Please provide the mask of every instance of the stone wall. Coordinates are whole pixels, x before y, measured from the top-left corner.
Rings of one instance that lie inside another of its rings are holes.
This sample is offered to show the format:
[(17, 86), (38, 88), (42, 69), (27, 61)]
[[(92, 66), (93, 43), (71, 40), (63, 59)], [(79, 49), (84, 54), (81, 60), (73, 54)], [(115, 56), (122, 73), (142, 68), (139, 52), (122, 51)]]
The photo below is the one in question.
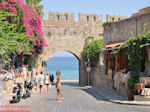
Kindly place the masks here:
[(113, 15), (106, 15), (106, 21), (109, 22), (115, 22), (126, 19), (127, 17), (126, 16), (122, 16), (118, 15), (119, 16)]
[(141, 9), (137, 12), (139, 13), (136, 13), (132, 14), (132, 17), (139, 16), (137, 15), (142, 15), (148, 13), (150, 13), (150, 7), (146, 7), (146, 8)]
[[(150, 13), (145, 14), (134, 17), (130, 17), (132, 18), (127, 19), (112, 23), (109, 25), (104, 26), (104, 44), (106, 45), (110, 43), (112, 43), (124, 41), (129, 40), (131, 36), (130, 32), (132, 31), (134, 35), (135, 36), (136, 36), (142, 33), (142, 30), (143, 24), (146, 24), (146, 31), (150, 30)], [(113, 80), (109, 80), (107, 74), (106, 76), (104, 71), (105, 69), (104, 65), (99, 63), (97, 67), (94, 71), (93, 69), (91, 76), (92, 74), (91, 80), (92, 78), (92, 84), (98, 85), (116, 92), (121, 95), (126, 96), (126, 90), (127, 86), (122, 84), (120, 84), (120, 90), (118, 91), (113, 88)]]
[[(43, 28), (44, 36), (48, 45), (48, 47), (44, 48), (44, 52), (41, 57), (42, 57), (42, 60), (48, 60), (49, 56), (54, 53), (62, 50), (67, 51), (71, 53), (75, 56), (76, 56), (79, 61), (79, 81), (80, 85), (84, 85), (87, 84), (87, 76), (85, 73), (85, 67), (84, 60), (82, 56), (82, 53), (85, 42), (86, 37), (92, 35), (96, 38), (98, 39), (103, 38), (103, 33), (102, 18), (101, 14), (100, 16), (93, 14), (94, 15), (84, 14), (79, 14), (79, 21), (74, 21), (74, 14), (62, 13), (50, 13), (50, 15), (49, 20), (43, 20)], [(58, 16), (59, 14), (59, 18), (58, 20)], [(88, 21), (87, 19), (88, 16)]]
[(80, 85), (84, 85), (87, 84), (87, 75), (85, 71), (85, 65), (84, 60), (82, 56), (82, 52), (84, 47), (85, 41), (86, 38), (91, 35), (95, 37), (97, 39), (103, 38), (103, 28), (102, 15), (90, 14), (83, 14), (79, 13), (79, 20), (77, 21), (74, 20), (74, 15), (72, 12), (71, 14), (67, 13), (58, 13), (60, 12), (54, 13), (50, 12), (49, 15), (49, 19), (47, 20), (43, 20), (43, 24), (42, 24), (45, 40), (46, 38), (46, 42), (48, 45), (48, 47), (44, 48), (44, 51), (42, 55), (41, 56), (41, 61), (44, 60), (48, 60), (50, 55), (54, 53), (62, 50), (67, 51), (71, 53), (76, 56), (79, 61), (79, 81)]
[(57, 13), (50, 12), (49, 15), (49, 19), (47, 20), (43, 20), (43, 25), (48, 25), (63, 26), (61, 25), (66, 26), (72, 26), (85, 27), (89, 26), (89, 27), (93, 26), (97, 26), (98, 27), (102, 26), (102, 15), (92, 14), (83, 14), (79, 13), (78, 18), (79, 16), (79, 20), (77, 21), (74, 20), (74, 13), (63, 13), (55, 12)]
[[(5, 104), (8, 104), (10, 100), (12, 100), (13, 87), (17, 85), (13, 83), (15, 82), (12, 80), (8, 80), (10, 81), (5, 81), (2, 83), (3, 87), (4, 101)], [(16, 79), (16, 82), (22, 83), (23, 84), (24, 83), (24, 79), (21, 77), (20, 77)]]
[(129, 18), (127, 19), (112, 23), (110, 25), (106, 25), (104, 28), (104, 44), (106, 44), (110, 42), (123, 41), (128, 40), (130, 37), (131, 35), (130, 34), (131, 30), (136, 37), (137, 35), (142, 33), (142, 30), (143, 24), (146, 24), (146, 30), (147, 32), (150, 28), (150, 13), (148, 13), (146, 14), (134, 17)]
[(108, 79), (108, 75), (105, 74), (105, 67), (103, 61), (104, 57), (103, 59), (103, 55), (100, 54), (99, 57), (99, 59), (96, 67), (94, 68), (92, 68), (92, 70), (90, 74), (90, 80), (91, 84), (99, 86), (103, 88), (105, 88), (117, 93), (123, 96), (127, 96), (126, 94), (126, 90), (127, 86), (122, 84), (121, 82), (120, 87), (120, 89), (118, 90), (115, 89), (113, 85), (114, 81), (112, 78), (112, 80)]

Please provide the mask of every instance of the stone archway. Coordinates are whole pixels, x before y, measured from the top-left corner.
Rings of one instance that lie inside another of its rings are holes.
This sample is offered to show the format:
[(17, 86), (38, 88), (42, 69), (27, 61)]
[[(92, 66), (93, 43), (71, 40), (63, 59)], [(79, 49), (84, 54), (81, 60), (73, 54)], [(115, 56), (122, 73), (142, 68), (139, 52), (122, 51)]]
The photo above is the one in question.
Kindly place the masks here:
[[(50, 55), (58, 51), (65, 50), (63, 51), (67, 51), (73, 54), (78, 58), (79, 62), (79, 83), (80, 85), (84, 85), (87, 84), (87, 75), (85, 71), (84, 60), (83, 62), (82, 53), (85, 42), (85, 40), (86, 36), (84, 32), (80, 32), (80, 30), (76, 31), (78, 30), (75, 28), (64, 27), (60, 26), (61, 27), (55, 26), (48, 26), (44, 25), (43, 28), (44, 36), (48, 45), (48, 47), (44, 48), (44, 51), (42, 55), (42, 60), (47, 60)], [(63, 32), (64, 31), (69, 32), (64, 35)], [(50, 31), (52, 35), (50, 37), (49, 35), (49, 31)], [(75, 34), (74, 33), (75, 31), (79, 32)]]
[[(102, 16), (100, 15), (79, 14), (79, 20), (77, 21), (74, 20), (74, 14), (64, 13), (49, 13), (49, 19), (47, 20), (43, 20), (42, 23), (42, 30), (43, 28), (44, 37), (48, 46), (47, 48), (44, 48), (44, 51), (42, 55), (42, 60), (47, 60), (50, 55), (55, 52), (63, 50), (66, 51), (70, 52), (76, 56), (78, 58), (79, 62), (79, 83), (80, 85), (84, 85), (87, 84), (87, 74), (85, 71), (84, 60), (82, 57), (82, 53), (85, 43), (85, 41), (86, 37), (92, 35), (97, 38), (97, 39), (102, 38), (103, 28), (102, 20)], [(88, 22), (85, 18), (88, 16), (89, 17), (89, 21)], [(68, 19), (66, 21), (64, 17), (67, 15)], [(58, 20), (57, 18), (58, 14), (60, 18)], [(93, 20), (93, 17), (95, 17), (95, 21), (91, 21)]]
[(79, 85), (83, 85), (87, 84), (87, 75), (86, 77), (87, 74), (85, 72), (84, 62), (81, 54), (79, 52), (78, 54), (73, 52), (69, 50), (64, 50), (63, 48), (59, 49), (51, 50), (45, 50), (49, 48), (45, 48), (44, 51), (45, 52), (41, 55), (42, 59), (41, 61), (49, 60), (49, 56), (56, 52), (62, 51), (66, 51), (72, 54), (78, 59), (79, 67)]
[[(64, 50), (61, 50), (61, 51), (57, 51), (49, 55), (49, 58), (46, 61), (48, 62), (48, 65), (47, 68), (44, 69), (48, 72), (52, 72), (54, 74), (54, 71), (56, 71), (56, 70), (54, 66), (56, 66), (57, 69), (59, 69), (60, 71), (62, 71), (64, 77), (67, 78), (68, 77), (70, 81), (70, 78), (72, 77), (73, 78), (73, 77), (77, 77), (74, 79), (73, 80), (78, 80), (79, 82), (81, 82), (81, 77), (80, 76), (81, 76), (81, 69), (80, 68), (81, 68), (81, 60), (80, 57), (78, 57), (77, 55), (69, 51), (67, 51), (65, 50), (65, 51)], [(65, 61), (67, 61), (67, 63), (65, 63), (65, 65), (64, 65), (64, 63), (62, 63), (60, 62), (60, 63), (55, 63), (54, 66), (53, 66), (53, 62), (57, 60), (60, 60), (60, 59), (63, 60), (63, 62)], [(70, 73), (70, 71), (71, 71), (71, 73), (73, 73), (73, 74), (70, 74), (71, 76), (68, 76), (68, 73), (64, 73), (64, 69), (63, 68), (65, 67), (65, 72), (67, 67), (67, 71), (69, 71), (69, 73)], [(73, 71), (71, 71), (72, 69), (69, 69), (71, 67), (72, 68), (72, 66), (73, 66), (73, 68), (74, 68), (74, 67), (77, 68), (75, 70), (77, 70), (78, 72), (75, 72), (75, 74), (74, 74), (74, 72), (73, 72), (74, 71), (74, 69), (73, 69)], [(49, 60), (53, 60), (52, 63), (49, 62)], [(60, 67), (60, 64), (62, 64), (62, 66)], [(62, 79), (62, 80), (66, 80), (66, 79)], [(69, 61), (71, 59), (72, 61)], [(68, 66), (68, 65), (71, 65), (71, 66)], [(50, 65), (51, 67), (49, 68)], [(57, 56), (55, 56), (57, 54)], [(69, 57), (68, 57), (69, 54)], [(67, 56), (66, 55), (67, 54)], [(70, 57), (72, 57), (70, 58)], [(67, 65), (65, 66), (65, 65)], [(75, 74), (77, 74), (75, 75)], [(69, 78), (69, 77), (71, 77)], [(49, 54), (49, 53), (48, 53)], [(60, 53), (60, 54), (59, 53)], [(54, 59), (54, 60), (53, 60)], [(69, 59), (69, 60), (68, 60)], [(73, 59), (73, 60), (72, 59)], [(68, 61), (67, 60), (68, 60)], [(73, 65), (72, 64), (73, 64)], [(53, 67), (52, 66), (53, 66)], [(64, 66), (64, 67), (63, 66)], [(51, 67), (52, 67), (52, 68)], [(55, 70), (54, 70), (55, 69)], [(66, 77), (67, 76), (67, 77)], [(73, 76), (73, 77), (72, 77)], [(62, 78), (63, 78), (63, 77)], [(77, 78), (78, 77), (78, 78)], [(71, 80), (72, 80), (72, 79)]]

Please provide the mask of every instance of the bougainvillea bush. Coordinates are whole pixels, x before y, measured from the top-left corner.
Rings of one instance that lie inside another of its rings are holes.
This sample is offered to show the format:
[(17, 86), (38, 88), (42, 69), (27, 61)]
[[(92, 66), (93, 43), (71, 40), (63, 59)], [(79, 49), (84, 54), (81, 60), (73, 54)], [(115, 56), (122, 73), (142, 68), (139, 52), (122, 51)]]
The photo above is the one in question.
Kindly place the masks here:
[(34, 46), (32, 43), (29, 39), (33, 39), (36, 37), (32, 36), (29, 36), (25, 33), (20, 33), (16, 32), (16, 30), (15, 25), (8, 22), (7, 19), (9, 17), (15, 16), (11, 14), (13, 13), (2, 11), (4, 10), (0, 10), (0, 59), (1, 59), (3, 63), (8, 63), (6, 62), (10, 61), (10, 57), (13, 55), (15, 56), (23, 54), (23, 55), (27, 55), (31, 53), (32, 53), (31, 50), (32, 48), (33, 50)]
[(15, 24), (16, 33), (17, 32), (22, 33), (27, 32), (25, 33), (29, 36), (33, 36), (36, 38), (29, 38), (29, 42), (33, 44), (34, 44), (34, 48), (29, 50), (31, 51), (30, 55), (37, 55), (41, 53), (44, 46), (47, 46), (45, 42), (45, 40), (43, 36), (42, 28), (41, 23), (41, 19), (37, 12), (34, 9), (34, 8), (26, 4), (21, 0), (0, 0), (0, 10), (3, 10), (8, 12), (12, 12), (13, 16), (14, 15), (16, 16), (7, 17), (7, 19), (9, 22), (10, 23)]

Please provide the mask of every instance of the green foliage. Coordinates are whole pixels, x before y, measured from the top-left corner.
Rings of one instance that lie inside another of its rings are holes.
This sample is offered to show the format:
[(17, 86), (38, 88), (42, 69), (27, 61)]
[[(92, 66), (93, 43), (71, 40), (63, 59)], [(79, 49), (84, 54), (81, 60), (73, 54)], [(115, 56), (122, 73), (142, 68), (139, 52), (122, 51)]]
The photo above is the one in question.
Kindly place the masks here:
[(126, 42), (125, 42), (121, 45), (118, 47), (119, 48), (115, 50), (111, 53), (116, 54), (122, 49), (126, 46), (127, 46), (128, 42), (127, 40)]
[(47, 65), (46, 61), (42, 61), (42, 67), (47, 67)]
[(92, 36), (88, 36), (90, 37), (87, 37), (85, 41), (85, 45), (87, 45), (89, 42), (94, 40), (94, 37)]
[(29, 59), (29, 65), (31, 68), (34, 67), (38, 66), (38, 56), (30, 56)]
[(43, 5), (42, 5), (39, 3), (43, 0), (24, 0), (27, 4), (35, 8), (35, 9), (41, 17), (45, 16), (42, 14), (44, 13), (43, 10)]
[(109, 25), (109, 27), (112, 22), (104, 22), (103, 25), (103, 27), (107, 25)]
[(8, 17), (13, 16), (15, 16), (10, 13), (6, 12), (5, 12), (2, 10), (0, 10), (0, 57), (4, 63), (8, 63), (6, 62), (10, 60), (10, 59), (9, 55), (11, 54), (16, 55), (20, 55), (21, 53), (26, 54), (30, 53), (30, 49), (34, 48), (33, 47), (33, 46), (34, 45), (29, 43), (29, 38), (33, 38), (35, 37), (28, 36), (24, 33), (18, 33), (14, 24), (10, 24), (6, 19)]
[(150, 46), (150, 31), (148, 31), (145, 35), (145, 29), (146, 25), (144, 23), (143, 27), (143, 31), (142, 34), (137, 36), (137, 37), (134, 36), (132, 32), (131, 31), (131, 36), (130, 40), (127, 41), (115, 51), (112, 53), (118, 53), (123, 47), (128, 45), (128, 53), (129, 53), (128, 57), (130, 61), (129, 64), (131, 73), (130, 74), (131, 76), (129, 80), (128, 81), (128, 87), (132, 90), (132, 94), (134, 94), (134, 84), (138, 82), (139, 80), (140, 73), (141, 67), (141, 63), (145, 62), (144, 60), (146, 56), (145, 46)]
[[(145, 46), (143, 45), (149, 45), (150, 41), (150, 31), (148, 31), (145, 35), (145, 29), (146, 25), (144, 23), (143, 28), (143, 32), (142, 34), (137, 36), (138, 37), (134, 37), (132, 33), (131, 38), (129, 42), (128, 43), (128, 48), (129, 56), (130, 64), (131, 76), (128, 84), (130, 85), (127, 85), (131, 88), (133, 95), (134, 93), (134, 84), (138, 82), (139, 80), (140, 73), (141, 71), (140, 72), (141, 68), (141, 62), (144, 62), (144, 59), (146, 56)], [(132, 84), (131, 82), (132, 80)]]
[(47, 64), (45, 60), (43, 63), (43, 67), (47, 67)]
[[(98, 40), (94, 40), (94, 37), (93, 36), (89, 36), (86, 40), (86, 41), (83, 51), (83, 56), (85, 57), (86, 61), (89, 59), (92, 67), (93, 65), (94, 67), (96, 60), (97, 62), (97, 59), (99, 55), (100, 51), (103, 47), (103, 39)], [(91, 38), (91, 42), (90, 40)]]

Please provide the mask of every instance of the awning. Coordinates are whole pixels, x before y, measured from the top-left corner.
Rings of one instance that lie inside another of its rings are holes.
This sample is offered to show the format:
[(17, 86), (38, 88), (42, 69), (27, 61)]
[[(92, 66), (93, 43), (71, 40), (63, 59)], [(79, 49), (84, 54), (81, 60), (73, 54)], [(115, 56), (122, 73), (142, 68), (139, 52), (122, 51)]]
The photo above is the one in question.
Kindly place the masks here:
[(110, 48), (122, 45), (124, 42), (120, 42), (116, 43), (110, 44), (105, 45), (105, 48), (109, 48), (112, 47)]
[(117, 42), (106, 44), (103, 49), (104, 50), (110, 50), (119, 49), (117, 48), (125, 42), (126, 41), (120, 41), (122, 42)]

